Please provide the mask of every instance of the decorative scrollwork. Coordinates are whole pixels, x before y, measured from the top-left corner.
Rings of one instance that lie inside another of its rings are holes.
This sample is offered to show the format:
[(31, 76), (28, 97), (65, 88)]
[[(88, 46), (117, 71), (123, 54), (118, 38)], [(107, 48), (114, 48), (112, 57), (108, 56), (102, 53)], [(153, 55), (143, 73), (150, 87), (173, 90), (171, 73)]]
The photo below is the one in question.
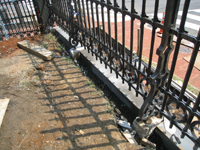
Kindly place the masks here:
[(125, 68), (125, 76), (126, 80), (130, 82), (131, 84), (135, 84), (137, 82), (138, 78), (137, 75), (138, 77), (136, 69), (132, 66), (128, 65), (126, 65)]
[(107, 48), (103, 48), (100, 53), (101, 53), (101, 59), (105, 61), (108, 61), (109, 59), (109, 52)]
[(69, 39), (70, 45), (73, 47), (75, 47), (79, 44), (77, 43), (82, 40), (81, 32), (80, 31), (76, 29), (76, 31), (70, 35)]
[(90, 45), (90, 40), (89, 36), (85, 35), (87, 36), (84, 36), (84, 45), (87, 47), (91, 46)]
[(164, 99), (165, 94), (160, 92), (154, 97), (154, 100), (152, 102), (153, 104), (158, 106), (161, 107), (162, 107)]
[(78, 45), (78, 41), (76, 37), (74, 37), (70, 36), (69, 38), (70, 44), (72, 47), (76, 47)]
[(171, 99), (170, 101), (169, 99), (166, 105), (166, 110), (168, 114), (172, 119), (173, 116), (174, 120), (175, 121), (181, 123), (185, 123), (187, 120), (188, 116), (187, 111), (185, 111), (184, 107), (180, 105), (178, 105), (178, 104), (175, 100)]
[(163, 103), (164, 97), (164, 93), (158, 92), (160, 93), (157, 93), (151, 103), (152, 104), (149, 104), (146, 110), (143, 114), (143, 115), (142, 119), (145, 120), (148, 118), (152, 117), (153, 115), (157, 115), (158, 113), (157, 109), (156, 108), (155, 110), (156, 106), (161, 107)]
[(117, 71), (121, 71), (122, 67), (122, 60), (118, 57), (115, 57), (111, 58), (111, 66)]
[(196, 121), (192, 122), (192, 124), (190, 125), (190, 129), (192, 134), (194, 138), (195, 139), (199, 139), (200, 137), (200, 121)]
[(142, 78), (141, 77), (140, 84), (140, 90), (142, 94), (143, 94), (146, 98), (149, 93), (151, 89), (151, 86), (148, 81), (146, 77)]

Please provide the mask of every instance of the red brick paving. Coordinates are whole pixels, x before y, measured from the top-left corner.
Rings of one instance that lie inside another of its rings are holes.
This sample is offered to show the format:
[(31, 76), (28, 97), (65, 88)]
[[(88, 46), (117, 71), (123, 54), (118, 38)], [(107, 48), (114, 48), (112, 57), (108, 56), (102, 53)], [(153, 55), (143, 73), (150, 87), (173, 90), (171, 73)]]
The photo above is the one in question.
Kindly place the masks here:
[[(184, 78), (186, 74), (189, 63), (183, 59), (183, 57), (188, 56), (189, 56), (193, 53), (186, 54), (182, 53), (179, 52), (174, 74), (180, 78), (184, 79)], [(144, 31), (143, 48), (142, 55), (146, 57), (147, 58), (149, 58), (150, 48), (151, 36), (152, 32), (151, 29), (149, 29), (145, 28)], [(200, 79), (200, 72), (197, 68), (193, 67), (193, 70), (190, 78), (189, 83), (199, 89), (200, 89), (200, 83), (199, 85)], [(128, 47), (130, 47), (130, 36), (131, 22), (130, 20), (125, 22), (125, 45)], [(134, 30), (133, 49), (135, 51), (137, 51), (137, 29), (140, 28), (139, 21), (140, 20), (136, 20), (134, 23)], [(158, 59), (158, 55), (156, 54), (156, 50), (159, 46), (161, 41), (161, 38), (156, 35), (155, 40), (153, 56), (153, 62), (155, 62), (156, 63)], [(118, 41), (122, 43), (122, 23), (120, 22), (118, 22)], [(115, 28), (114, 23), (111, 23), (111, 34), (114, 39), (115, 36)], [(171, 68), (171, 65), (174, 51), (173, 51), (170, 56), (168, 68)], [(106, 22), (106, 31), (108, 31), (108, 27)], [(174, 41), (174, 48), (176, 44)]]

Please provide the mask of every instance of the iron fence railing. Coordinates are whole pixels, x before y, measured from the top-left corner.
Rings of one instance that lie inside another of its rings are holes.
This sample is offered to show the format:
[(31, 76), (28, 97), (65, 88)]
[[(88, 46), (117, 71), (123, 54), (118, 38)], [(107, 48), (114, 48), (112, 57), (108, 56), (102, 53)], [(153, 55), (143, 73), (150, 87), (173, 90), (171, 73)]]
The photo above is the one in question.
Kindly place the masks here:
[(25, 34), (30, 34), (30, 32), (34, 32), (37, 33), (38, 31), (38, 20), (36, 16), (36, 13), (34, 5), (32, 0), (1, 0), (0, 3), (0, 36), (2, 40), (4, 37), (8, 40), (9, 36), (14, 36), (18, 35), (22, 36)]
[[(70, 33), (70, 39), (71, 45), (75, 47), (79, 43), (102, 63), (104, 63), (106, 68), (110, 68), (110, 71), (116, 73), (116, 77), (121, 79), (123, 83), (127, 83), (129, 90), (133, 89), (136, 93), (137, 96), (139, 94), (145, 99), (139, 113), (140, 119), (145, 120), (154, 115), (160, 114), (160, 116), (165, 116), (170, 122), (170, 127), (175, 125), (182, 133), (181, 138), (188, 136), (194, 143), (197, 148), (200, 144), (199, 134), (200, 118), (199, 110), (200, 98), (200, 93), (196, 98), (188, 96), (186, 93), (186, 89), (192, 72), (199, 48), (200, 42), (200, 33), (199, 31), (196, 37), (185, 32), (185, 24), (190, 2), (190, 0), (185, 0), (182, 12), (182, 16), (179, 28), (175, 28), (179, 8), (180, 4), (180, 0), (167, 0), (165, 11), (165, 20), (163, 25), (158, 18), (159, 0), (155, 0), (153, 18), (149, 18), (146, 13), (146, 0), (142, 0), (142, 8), (141, 13), (136, 12), (135, 4), (134, 0), (131, 1), (131, 11), (126, 8), (125, 0), (121, 0), (121, 6), (118, 5), (117, 0), (110, 1), (98, 0), (50, 0), (49, 3), (51, 25), (55, 22), (62, 28)], [(195, 44), (191, 55), (191, 59), (189, 63), (182, 87), (179, 91), (172, 87), (173, 82), (172, 78), (174, 73), (181, 43), (183, 39)], [(145, 41), (146, 23), (151, 29), (149, 37), (148, 53), (149, 58), (147, 62), (143, 61), (144, 46), (148, 41)], [(163, 29), (161, 41), (156, 41), (156, 29)], [(155, 53), (155, 49), (158, 57), (157, 62), (157, 66), (153, 69), (153, 54)], [(173, 37), (177, 36), (176, 45), (173, 44)], [(160, 42), (160, 46), (155, 48), (155, 42)], [(137, 31), (135, 28), (139, 26), (139, 34), (137, 37)], [(172, 58), (171, 66), (169, 64), (170, 55)]]

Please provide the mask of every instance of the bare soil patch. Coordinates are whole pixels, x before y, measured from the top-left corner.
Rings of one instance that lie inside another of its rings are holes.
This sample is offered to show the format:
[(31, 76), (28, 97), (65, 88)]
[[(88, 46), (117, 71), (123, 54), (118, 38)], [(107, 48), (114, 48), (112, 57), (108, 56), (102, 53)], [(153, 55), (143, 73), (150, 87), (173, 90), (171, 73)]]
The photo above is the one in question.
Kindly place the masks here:
[[(129, 144), (121, 134), (116, 126), (116, 122), (114, 116), (110, 113), (109, 102), (103, 97), (99, 91), (94, 88), (88, 78), (82, 74), (81, 70), (69, 59), (61, 58), (56, 58), (51, 61), (45, 62), (39, 58), (32, 55), (22, 50), (17, 48), (17, 42), (25, 39), (10, 39), (7, 41), (1, 42), (0, 51), (1, 55), (0, 62), (0, 98), (10, 98), (10, 102), (7, 109), (2, 126), (0, 129), (0, 150), (37, 149), (49, 150), (52, 149), (73, 149), (77, 150), (84, 149), (101, 149), (105, 150), (116, 149), (123, 149), (127, 150), (138, 149), (143, 149), (142, 147)], [(43, 37), (36, 36), (29, 39), (31, 42), (40, 44), (46, 41)], [(41, 64), (45, 67), (39, 70), (35, 69)], [(13, 48), (10, 53), (6, 51), (11, 48)]]

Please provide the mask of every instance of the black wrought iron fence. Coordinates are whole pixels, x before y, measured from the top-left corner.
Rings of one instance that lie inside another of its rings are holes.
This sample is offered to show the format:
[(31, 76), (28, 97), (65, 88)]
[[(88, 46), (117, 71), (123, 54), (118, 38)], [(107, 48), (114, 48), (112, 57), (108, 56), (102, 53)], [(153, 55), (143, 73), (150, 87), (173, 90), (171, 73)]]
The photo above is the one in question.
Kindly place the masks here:
[[(62, 28), (70, 33), (70, 43), (75, 47), (79, 42), (90, 53), (96, 56), (96, 59), (105, 64), (105, 67), (116, 73), (116, 77), (122, 80), (122, 83), (127, 83), (129, 90), (133, 89), (136, 93), (137, 96), (139, 94), (145, 99), (139, 113), (140, 119), (145, 120), (154, 115), (160, 114), (160, 116), (165, 116), (170, 122), (170, 127), (175, 125), (182, 133), (181, 138), (188, 136), (194, 143), (197, 148), (200, 144), (199, 134), (200, 118), (199, 110), (200, 98), (200, 93), (196, 98), (188, 96), (186, 90), (192, 72), (199, 48), (200, 42), (200, 32), (198, 32), (196, 37), (185, 32), (185, 24), (190, 2), (190, 0), (185, 0), (182, 12), (182, 16), (179, 28), (175, 28), (180, 2), (180, 0), (167, 0), (165, 11), (165, 20), (163, 25), (158, 17), (159, 0), (155, 0), (153, 18), (149, 18), (146, 13), (146, 0), (142, 0), (142, 7), (141, 14), (136, 12), (134, 0), (131, 1), (131, 10), (126, 9), (125, 0), (121, 0), (121, 7), (118, 5), (117, 0), (110, 1), (98, 0), (53, 0), (49, 2), (49, 8), (51, 12), (51, 25), (55, 22)], [(181, 43), (183, 39), (187, 40), (194, 44), (190, 60), (181, 89), (178, 91), (172, 87), (173, 82), (172, 78), (174, 73)], [(148, 54), (149, 57), (145, 63), (143, 60), (144, 46), (147, 41), (144, 41), (145, 37), (145, 27), (146, 23), (151, 29), (149, 37)], [(156, 29), (163, 29), (162, 37), (158, 47), (155, 48), (156, 38)], [(156, 68), (153, 67), (153, 53), (156, 53), (158, 57)], [(139, 36), (134, 37), (137, 33), (135, 29), (138, 24), (140, 31)], [(177, 37), (176, 44), (173, 44), (173, 36)], [(172, 59), (171, 65), (169, 66), (170, 55)]]
[(8, 39), (10, 35), (11, 36), (15, 36), (17, 35), (24, 36), (24, 34), (36, 33), (37, 33), (39, 29), (38, 27), (40, 22), (36, 16), (36, 12), (37, 8), (35, 8), (32, 0), (1, 0), (0, 3), (0, 35), (1, 39), (4, 39), (4, 37)]

